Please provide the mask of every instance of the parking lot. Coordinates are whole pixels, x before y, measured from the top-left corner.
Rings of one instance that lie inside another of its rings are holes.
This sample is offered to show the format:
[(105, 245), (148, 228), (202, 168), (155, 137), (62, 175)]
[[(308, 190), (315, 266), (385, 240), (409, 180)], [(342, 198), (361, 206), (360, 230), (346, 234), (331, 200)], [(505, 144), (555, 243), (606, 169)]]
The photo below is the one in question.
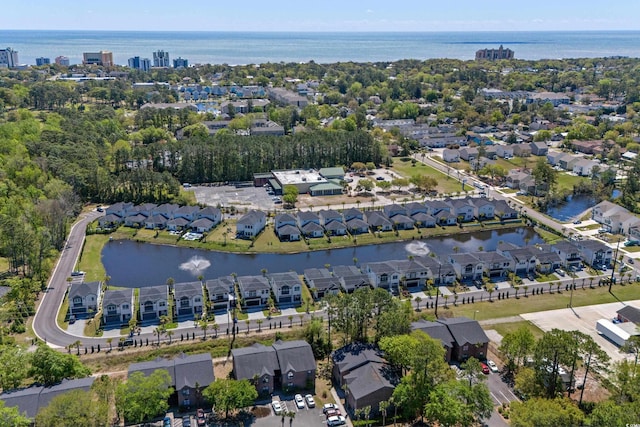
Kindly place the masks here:
[[(295, 403), (292, 396), (280, 397), (275, 396), (273, 400), (278, 400), (287, 408), (283, 410), (283, 414), (287, 411), (295, 412), (295, 418), (292, 424), (304, 426), (321, 426), (326, 423), (326, 419), (322, 411), (322, 405), (317, 401), (315, 408), (310, 408), (305, 404), (305, 408), (298, 408)], [(282, 427), (283, 415), (276, 415), (271, 405), (268, 405), (270, 410), (270, 415), (262, 418), (257, 418), (253, 424), (256, 426), (273, 427)], [(288, 424), (288, 417), (284, 416), (285, 424)]]
[(233, 206), (239, 209), (250, 209), (271, 210), (278, 205), (275, 205), (271, 195), (269, 195), (264, 187), (254, 187), (253, 185), (246, 187), (238, 187), (231, 185), (226, 185), (222, 186), (193, 186), (188, 189), (194, 192), (197, 202), (211, 206), (217, 206), (226, 207)]
[(631, 358), (630, 354), (625, 354), (620, 352), (618, 347), (610, 341), (600, 335), (596, 330), (596, 322), (601, 319), (613, 319), (616, 315), (616, 311), (628, 304), (638, 307), (640, 307), (640, 300), (623, 303), (614, 303), (554, 310), (542, 312), (530, 313), (521, 314), (521, 317), (532, 322), (538, 327), (544, 331), (549, 331), (555, 328), (567, 331), (577, 330), (590, 335), (611, 358), (612, 363), (613, 362)]

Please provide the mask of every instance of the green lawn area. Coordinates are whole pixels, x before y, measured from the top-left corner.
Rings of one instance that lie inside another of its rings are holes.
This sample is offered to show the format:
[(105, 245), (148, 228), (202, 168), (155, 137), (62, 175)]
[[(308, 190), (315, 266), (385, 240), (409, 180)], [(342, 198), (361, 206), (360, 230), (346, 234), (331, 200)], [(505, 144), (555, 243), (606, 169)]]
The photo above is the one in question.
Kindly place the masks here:
[(7, 258), (1, 257), (0, 258), (0, 272), (8, 271), (9, 267), (9, 262)]
[[(415, 175), (424, 175), (432, 177), (439, 183), (436, 189), (439, 193), (450, 193), (462, 191), (461, 183), (452, 177), (449, 177), (445, 174), (435, 169), (420, 162), (417, 162), (414, 167), (410, 160), (404, 161), (400, 158), (395, 158), (391, 170), (408, 179)], [(455, 172), (452, 168), (452, 176)]]
[[(459, 302), (457, 307), (453, 305), (453, 299), (449, 298), (448, 310), (455, 316), (464, 316), (475, 319), (480, 320), (514, 316), (524, 313), (566, 308), (570, 299), (570, 292), (562, 290), (560, 294), (556, 293), (553, 286), (554, 294), (548, 294), (548, 286), (542, 295), (533, 295), (529, 292), (526, 298), (524, 289), (521, 285), (517, 299), (514, 298), (515, 293), (514, 289), (510, 289), (510, 299), (498, 300), (496, 295), (493, 296), (493, 302), (486, 301), (463, 305)], [(572, 303), (574, 307), (616, 302), (619, 300), (626, 301), (640, 298), (640, 285), (636, 283), (624, 286), (618, 285), (614, 286), (612, 290), (615, 297), (608, 293), (608, 286), (597, 287), (589, 290), (589, 280), (586, 281), (585, 290), (581, 289), (581, 279), (576, 281), (577, 290), (574, 291)], [(442, 316), (442, 307), (438, 313)]]
[(539, 227), (534, 227), (534, 230), (543, 238), (546, 243), (554, 243), (558, 241), (563, 240), (563, 237), (556, 234), (548, 231)]
[(559, 173), (557, 176), (557, 190), (561, 191), (562, 190), (573, 190), (574, 185), (576, 185), (582, 181), (588, 180), (588, 178), (584, 177), (577, 176), (571, 175), (567, 173)]
[(590, 230), (599, 229), (603, 225), (595, 223), (597, 224), (588, 225), (588, 226), (577, 227), (576, 229), (582, 231), (586, 231)]
[(497, 331), (503, 338), (506, 334), (514, 332), (522, 327), (525, 327), (531, 331), (536, 340), (541, 338), (543, 336), (544, 332), (539, 328), (529, 321), (523, 321), (516, 322), (498, 323), (490, 325), (483, 325), (487, 329), (493, 329)]
[(541, 274), (536, 277), (536, 281), (539, 282), (551, 282), (559, 280), (559, 278), (554, 274), (543, 275)]
[(97, 281), (103, 281), (106, 273), (101, 260), (101, 252), (104, 246), (109, 240), (109, 235), (95, 234), (86, 236), (85, 244), (79, 260), (77, 269), (86, 272), (85, 280), (86, 282)]

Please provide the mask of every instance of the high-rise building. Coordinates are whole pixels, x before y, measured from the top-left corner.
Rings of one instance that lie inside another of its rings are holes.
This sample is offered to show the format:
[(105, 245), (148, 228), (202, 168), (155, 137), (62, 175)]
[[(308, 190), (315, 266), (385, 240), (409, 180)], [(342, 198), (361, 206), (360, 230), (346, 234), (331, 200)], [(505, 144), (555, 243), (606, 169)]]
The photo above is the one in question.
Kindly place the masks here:
[(0, 49), (0, 67), (4, 67), (13, 68), (19, 65), (18, 55), (18, 51), (15, 51), (11, 48), (7, 47), (6, 49)]
[(44, 57), (38, 57), (40, 58), (36, 58), (36, 66), (50, 65), (50, 58)]
[(173, 60), (173, 67), (176, 68), (187, 68), (188, 66), (188, 60), (180, 57), (179, 57)]
[(59, 56), (55, 58), (55, 62), (57, 65), (64, 66), (68, 66), (70, 65), (69, 58), (65, 56)]
[(153, 66), (156, 67), (166, 67), (166, 68), (170, 67), (170, 64), (169, 53), (162, 50), (157, 50), (159, 51), (153, 52)]
[(137, 56), (128, 59), (128, 66), (133, 69), (138, 69), (144, 71), (149, 71), (151, 67), (151, 63), (150, 59), (146, 58), (141, 58)]
[(101, 51), (96, 53), (94, 52), (87, 52), (83, 53), (83, 64), (88, 65), (99, 65), (107, 67), (110, 67), (114, 65), (112, 52), (108, 51)]
[(510, 49), (506, 48), (506, 50), (502, 45), (497, 49), (483, 49), (476, 51), (475, 59), (478, 61), (481, 60), (485, 60), (494, 61), (506, 59), (514, 59), (514, 51)]

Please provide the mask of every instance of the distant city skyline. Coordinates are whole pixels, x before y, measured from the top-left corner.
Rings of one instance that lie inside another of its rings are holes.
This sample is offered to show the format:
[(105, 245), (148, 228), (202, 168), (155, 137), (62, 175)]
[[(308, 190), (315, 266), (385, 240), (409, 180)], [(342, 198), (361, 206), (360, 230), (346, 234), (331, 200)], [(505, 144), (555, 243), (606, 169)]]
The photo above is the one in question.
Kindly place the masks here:
[(429, 31), (537, 31), (640, 30), (640, 2), (630, 2), (608, 6), (597, 0), (565, 0), (561, 1), (541, 0), (531, 2), (459, 0), (454, 3), (444, 2), (395, 1), (370, 0), (366, 2), (355, 1), (351, 2), (330, 0), (312, 5), (286, 0), (262, 1), (246, 0), (240, 4), (229, 2), (216, 2), (196, 0), (188, 5), (165, 0), (151, 1), (147, 0), (80, 3), (59, 0), (35, 0), (27, 2), (9, 2), (3, 5), (3, 12), (0, 18), (0, 29), (14, 30), (195, 31), (305, 31), (314, 32), (337, 31), (380, 31), (384, 32)]

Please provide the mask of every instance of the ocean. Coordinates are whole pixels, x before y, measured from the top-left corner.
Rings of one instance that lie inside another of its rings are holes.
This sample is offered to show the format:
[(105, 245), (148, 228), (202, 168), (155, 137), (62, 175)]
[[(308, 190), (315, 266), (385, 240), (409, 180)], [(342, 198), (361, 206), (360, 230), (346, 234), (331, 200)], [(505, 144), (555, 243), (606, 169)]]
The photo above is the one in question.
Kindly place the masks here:
[(61, 55), (69, 57), (72, 64), (81, 63), (83, 52), (112, 51), (116, 64), (125, 65), (130, 57), (152, 58), (153, 51), (162, 50), (170, 53), (170, 60), (181, 56), (191, 63), (232, 64), (230, 65), (288, 62), (307, 62), (312, 60), (318, 63), (393, 61), (403, 59), (415, 59), (446, 58), (466, 60), (473, 59), (477, 49), (504, 47), (514, 50), (516, 59), (536, 60), (541, 59), (586, 58), (617, 56), (640, 57), (640, 31), (548, 32), (385, 32), (369, 33), (351, 32), (329, 33), (297, 32), (206, 32), (74, 31), (38, 31), (0, 30), (0, 47), (10, 47), (19, 52), (19, 61), (23, 64), (35, 64), (36, 57), (49, 57), (53, 63), (54, 58)]

